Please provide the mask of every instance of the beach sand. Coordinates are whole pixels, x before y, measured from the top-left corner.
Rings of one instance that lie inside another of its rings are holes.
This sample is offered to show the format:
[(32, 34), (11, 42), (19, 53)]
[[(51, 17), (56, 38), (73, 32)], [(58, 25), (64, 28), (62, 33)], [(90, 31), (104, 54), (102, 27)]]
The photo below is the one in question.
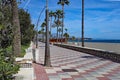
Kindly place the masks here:
[[(108, 51), (112, 51), (117, 53), (120, 54), (120, 43), (97, 43), (85, 42), (85, 47), (96, 48), (96, 49), (100, 49)], [(73, 44), (77, 46), (81, 46), (81, 42), (80, 41), (78, 45), (77, 41), (76, 43)], [(73, 45), (72, 41), (71, 43), (70, 41), (68, 44)]]

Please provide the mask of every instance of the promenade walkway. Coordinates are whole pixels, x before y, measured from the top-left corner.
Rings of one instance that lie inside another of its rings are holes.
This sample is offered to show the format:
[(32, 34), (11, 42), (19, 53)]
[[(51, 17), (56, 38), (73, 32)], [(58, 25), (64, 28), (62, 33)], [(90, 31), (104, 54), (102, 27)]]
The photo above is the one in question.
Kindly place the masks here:
[(39, 52), (37, 54), (39, 58), (37, 61), (37, 63), (41, 63), (39, 64), (34, 64), (35, 69), (36, 80), (120, 80), (120, 64), (111, 61), (96, 57), (96, 56), (91, 55), (80, 52), (75, 51), (51, 45), (50, 46), (51, 61), (52, 67), (45, 67), (41, 64), (45, 64), (44, 63), (45, 44), (43, 43), (39, 43)]
[(24, 57), (22, 58), (18, 58), (20, 57), (16, 58), (16, 62), (17, 60), (20, 64), (20, 69), (16, 75), (13, 76), (17, 76), (15, 78), (15, 80), (34, 80), (34, 70), (32, 64), (32, 60), (33, 58), (32, 53), (32, 49), (33, 43), (31, 42), (30, 46), (26, 51), (26, 53)]

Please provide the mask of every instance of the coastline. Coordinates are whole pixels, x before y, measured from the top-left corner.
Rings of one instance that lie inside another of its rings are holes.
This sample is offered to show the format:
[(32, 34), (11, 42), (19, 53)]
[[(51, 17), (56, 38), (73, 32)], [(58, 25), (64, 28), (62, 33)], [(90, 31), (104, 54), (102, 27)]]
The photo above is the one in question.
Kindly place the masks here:
[[(93, 48), (98, 49), (109, 51), (115, 52), (119, 54), (120, 54), (120, 43), (106, 43), (92, 42), (85, 42), (85, 47)], [(81, 46), (81, 42), (73, 42), (75, 43), (71, 42), (66, 43), (70, 45)]]

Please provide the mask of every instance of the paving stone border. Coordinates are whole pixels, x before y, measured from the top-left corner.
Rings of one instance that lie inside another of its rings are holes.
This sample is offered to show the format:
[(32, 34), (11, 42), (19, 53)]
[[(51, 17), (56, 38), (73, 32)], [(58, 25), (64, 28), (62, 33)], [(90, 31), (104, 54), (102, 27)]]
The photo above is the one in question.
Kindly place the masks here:
[(74, 46), (65, 44), (55, 44), (53, 45), (57, 46), (69, 49), (77, 51), (82, 52), (93, 55), (99, 57), (106, 59), (108, 59), (112, 61), (120, 63), (120, 54), (118, 54), (115, 52), (102, 50), (100, 49), (91, 48), (85, 47)]
[(30, 63), (21, 63), (20, 66), (20, 68), (32, 68), (32, 64)]

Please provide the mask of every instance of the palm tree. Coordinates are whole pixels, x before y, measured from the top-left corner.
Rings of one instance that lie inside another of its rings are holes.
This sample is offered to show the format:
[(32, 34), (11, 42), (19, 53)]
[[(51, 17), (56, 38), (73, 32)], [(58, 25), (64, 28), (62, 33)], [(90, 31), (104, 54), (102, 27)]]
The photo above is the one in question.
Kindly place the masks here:
[(41, 27), (44, 27), (42, 28), (46, 27), (46, 22), (44, 21), (41, 25)]
[(69, 0), (58, 0), (60, 1), (56, 4), (60, 4), (62, 7), (63, 16), (62, 17), (62, 39), (63, 37), (63, 33), (64, 21), (64, 5), (69, 5), (70, 1), (69, 3)]
[(61, 10), (56, 10), (56, 14), (57, 20), (55, 22), (57, 29), (57, 40), (58, 38), (58, 27), (60, 27), (62, 23), (61, 23), (60, 19), (61, 19), (63, 14)]
[(58, 28), (60, 27), (61, 23), (61, 22), (62, 21), (59, 20), (55, 21), (55, 23), (57, 28), (56, 32), (57, 30), (57, 43), (58, 41)]
[(48, 4), (48, 0), (46, 0), (46, 37), (45, 50), (45, 56), (44, 65), (48, 67), (50, 67), (51, 66), (50, 53), (49, 38), (49, 13)]
[(43, 43), (44, 41), (44, 37), (45, 33), (44, 30), (46, 29), (44, 29), (46, 26), (46, 22), (44, 21), (41, 25), (42, 37)]
[(71, 36), (73, 37), (71, 38), (74, 45), (74, 40), (76, 39), (75, 36)]
[(65, 33), (67, 33), (68, 29), (66, 27), (65, 29)]
[(69, 37), (69, 34), (68, 33), (64, 33), (63, 37), (64, 36), (66, 40), (66, 43)]
[(45, 30), (43, 26), (39, 32), (38, 30), (38, 34), (41, 34), (42, 35), (42, 39), (40, 40), (45, 41), (43, 40), (44, 38), (44, 30)]
[(12, 19), (13, 29), (13, 35), (14, 33), (13, 40), (13, 53), (16, 54), (20, 54), (21, 52), (21, 39), (20, 26), (18, 12), (17, 4), (16, 0), (12, 0), (12, 15), (13, 21)]
[(50, 22), (50, 39), (51, 37), (51, 33), (52, 23), (52, 19), (55, 14), (53, 11), (51, 11), (49, 12)]
[(82, 47), (84, 47), (84, 0), (82, 0)]
[(66, 27), (65, 30), (67, 34), (68, 29)]
[(63, 30), (60, 28), (58, 30), (59, 38), (61, 38), (60, 32)]
[(63, 36), (66, 38), (66, 42), (68, 40), (69, 36), (68, 32), (67, 34), (68, 29), (66, 28), (65, 27), (65, 32)]

